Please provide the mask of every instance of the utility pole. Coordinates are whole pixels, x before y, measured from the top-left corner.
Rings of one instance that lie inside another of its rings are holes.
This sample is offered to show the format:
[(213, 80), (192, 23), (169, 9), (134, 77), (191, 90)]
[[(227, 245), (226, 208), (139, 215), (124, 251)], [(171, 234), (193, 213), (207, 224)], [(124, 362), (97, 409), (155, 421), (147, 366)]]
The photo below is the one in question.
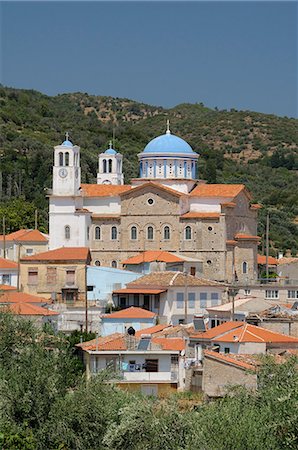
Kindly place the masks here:
[(6, 259), (6, 231), (5, 227), (6, 229), (5, 220), (5, 216), (3, 216), (3, 245), (4, 255), (4, 259)]
[(17, 287), (17, 291), (20, 292), (20, 251), (21, 245), (19, 241), (18, 243), (18, 270)]
[(38, 226), (38, 211), (36, 208), (35, 213), (35, 230), (37, 230)]
[(267, 214), (266, 227), (266, 280), (268, 283), (269, 275), (269, 263), (268, 265), (269, 257), (269, 213)]
[(88, 332), (88, 308), (87, 287), (87, 262), (86, 260), (85, 269), (85, 329), (86, 335)]
[(188, 310), (188, 299), (187, 281), (187, 273), (188, 272), (184, 271), (184, 305), (184, 314), (185, 318), (184, 319), (184, 323), (187, 324)]

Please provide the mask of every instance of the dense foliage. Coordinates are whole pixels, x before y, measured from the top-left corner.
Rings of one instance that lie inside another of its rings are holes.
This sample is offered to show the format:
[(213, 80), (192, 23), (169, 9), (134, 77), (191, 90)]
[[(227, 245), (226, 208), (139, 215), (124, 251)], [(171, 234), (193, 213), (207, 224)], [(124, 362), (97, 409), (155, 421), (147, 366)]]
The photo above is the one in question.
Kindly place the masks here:
[(2, 313), (0, 319), (0, 445), (3, 450), (119, 450), (205, 450), (261, 450), (265, 449), (282, 450), (296, 449), (298, 444), (297, 422), (298, 418), (298, 390), (297, 361), (293, 357), (283, 364), (276, 364), (270, 359), (266, 359), (260, 371), (258, 392), (253, 392), (242, 389), (232, 390), (224, 399), (211, 403), (196, 402), (196, 397), (187, 402), (191, 395), (176, 395), (167, 399), (156, 399), (128, 393), (107, 382), (109, 374), (105, 373), (86, 383), (78, 360), (64, 337), (53, 335), (46, 331), (39, 331), (27, 321)]
[[(48, 223), (46, 193), (45, 189), (51, 187), (51, 178), (53, 146), (63, 141), (65, 131), (69, 131), (72, 141), (81, 146), (82, 182), (95, 183), (97, 168), (97, 155), (106, 148), (115, 131), (115, 147), (124, 154), (124, 170), (127, 182), (138, 174), (138, 164), (137, 155), (152, 138), (164, 132), (166, 119), (170, 118), (172, 131), (187, 140), (201, 156), (199, 164), (199, 176), (209, 182), (246, 183), (253, 195), (253, 201), (261, 202), (264, 206), (261, 216), (259, 235), (264, 236), (264, 219), (268, 210), (271, 216), (271, 254), (276, 254), (278, 250), (291, 249), (294, 254), (298, 249), (297, 217), (298, 211), (297, 171), (298, 167), (298, 133), (297, 120), (247, 111), (208, 109), (202, 104), (183, 104), (170, 109), (150, 106), (125, 99), (95, 96), (80, 93), (66, 94), (50, 97), (37, 92), (0, 87), (1, 163), (0, 172), (0, 198), (3, 204), (0, 214), (5, 210), (8, 231), (13, 231), (20, 226), (34, 226), (34, 216), (32, 209), (39, 209), (39, 225), (43, 230), (47, 229)], [(22, 206), (18, 211), (29, 210), (25, 218), (16, 219), (11, 203), (11, 199), (18, 199)]]

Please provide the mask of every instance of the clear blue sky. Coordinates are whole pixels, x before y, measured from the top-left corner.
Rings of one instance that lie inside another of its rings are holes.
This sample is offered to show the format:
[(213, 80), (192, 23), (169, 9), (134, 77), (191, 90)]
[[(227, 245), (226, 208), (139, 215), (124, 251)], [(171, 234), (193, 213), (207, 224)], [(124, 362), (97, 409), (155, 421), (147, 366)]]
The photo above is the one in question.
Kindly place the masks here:
[(297, 2), (104, 2), (1, 2), (1, 83), (8, 86), (35, 89), (50, 95), (59, 93), (79, 91), (92, 94), (125, 97), (155, 105), (170, 107), (183, 102), (201, 102), (210, 107), (246, 109), (289, 116), (297, 116)]

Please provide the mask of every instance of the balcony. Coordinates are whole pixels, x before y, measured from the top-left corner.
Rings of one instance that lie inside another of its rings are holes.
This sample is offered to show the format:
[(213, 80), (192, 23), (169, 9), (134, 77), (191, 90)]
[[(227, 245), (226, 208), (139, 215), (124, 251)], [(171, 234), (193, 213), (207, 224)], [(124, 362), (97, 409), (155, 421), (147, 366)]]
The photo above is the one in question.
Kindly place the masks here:
[(140, 371), (130, 372), (126, 371), (120, 373), (120, 381), (139, 383), (137, 382), (164, 382), (173, 383), (178, 382), (178, 372), (146, 372)]

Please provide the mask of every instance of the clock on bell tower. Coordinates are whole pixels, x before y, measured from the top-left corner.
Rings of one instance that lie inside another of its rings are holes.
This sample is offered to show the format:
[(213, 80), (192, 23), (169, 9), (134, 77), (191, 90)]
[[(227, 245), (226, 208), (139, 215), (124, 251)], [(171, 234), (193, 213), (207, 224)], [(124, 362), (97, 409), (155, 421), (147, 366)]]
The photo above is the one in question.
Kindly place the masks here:
[(80, 158), (80, 147), (73, 145), (69, 138), (68, 132), (66, 135), (66, 140), (60, 145), (54, 147), (54, 155), (53, 178), (53, 186), (52, 195), (59, 196), (74, 196), (78, 195), (81, 181)]

